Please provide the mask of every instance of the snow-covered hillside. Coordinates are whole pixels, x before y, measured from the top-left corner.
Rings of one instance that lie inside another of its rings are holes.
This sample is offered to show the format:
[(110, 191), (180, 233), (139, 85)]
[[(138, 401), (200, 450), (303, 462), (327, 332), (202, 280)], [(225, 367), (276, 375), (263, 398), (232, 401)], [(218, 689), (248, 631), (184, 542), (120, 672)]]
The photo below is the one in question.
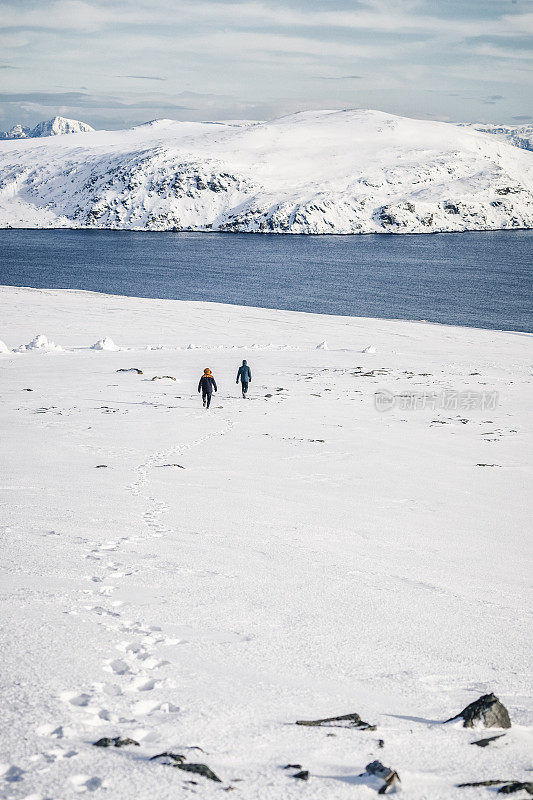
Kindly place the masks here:
[[(372, 800), (380, 783), (364, 767), (377, 759), (399, 773), (405, 800), (490, 800), (499, 787), (456, 788), (462, 782), (505, 779), (531, 782), (532, 710), (529, 608), (531, 475), (531, 336), (413, 322), (349, 318), (211, 304), (5, 287), (0, 289), (1, 448), (0, 796), (7, 800), (74, 799), (82, 795), (99, 800), (210, 798), (230, 796), (249, 800)], [(456, 723), (441, 724), (481, 695), (494, 691), (510, 711), (511, 729), (471, 730)], [(167, 750), (208, 766), (222, 783), (149, 759)], [(376, 728), (297, 726), (295, 722), (355, 713)], [(219, 388), (209, 411), (203, 409), (196, 385), (205, 366), (212, 368)], [(241, 399), (234, 377), (243, 357), (253, 369), (248, 399)], [(139, 742), (119, 749), (92, 746), (99, 738), (121, 736)], [(290, 763), (310, 772), (307, 781), (295, 779)], [(505, 734), (484, 746), (473, 742)]]
[(203, 230), (293, 233), (411, 233), (533, 227), (533, 156), (492, 136), (445, 123), (406, 119), (373, 110), (305, 112), (258, 124), (176, 122), (160, 120), (125, 131), (88, 133), (77, 136), (0, 143), (0, 225), (19, 227), (90, 227), (151, 230)]
[(10, 131), (4, 132), (0, 132), (0, 140), (16, 140), (30, 138), (36, 138), (68, 134), (73, 134), (90, 132), (95, 131), (91, 126), (83, 122), (66, 118), (60, 116), (56, 116), (49, 120), (40, 122), (33, 128), (25, 127), (19, 124), (14, 125)]
[(491, 134), (496, 136), (502, 140), (507, 141), (516, 147), (527, 150), (533, 150), (533, 124), (515, 126), (511, 126), (492, 124), (464, 123), (459, 123), (463, 127), (467, 127), (482, 132)]

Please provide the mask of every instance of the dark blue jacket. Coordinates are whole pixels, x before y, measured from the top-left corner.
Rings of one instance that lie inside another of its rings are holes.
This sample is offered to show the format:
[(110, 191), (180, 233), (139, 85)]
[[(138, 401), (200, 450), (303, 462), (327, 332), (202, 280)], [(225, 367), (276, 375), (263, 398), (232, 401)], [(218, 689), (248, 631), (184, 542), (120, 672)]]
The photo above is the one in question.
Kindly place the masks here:
[(250, 367), (247, 365), (247, 361), (243, 359), (242, 365), (239, 369), (237, 375), (237, 383), (240, 379), (243, 384), (246, 384), (250, 382), (252, 378)]
[(212, 394), (213, 388), (216, 393), (217, 387), (214, 377), (211, 375), (204, 375), (200, 379), (198, 386), (198, 392), (202, 391), (202, 393), (207, 394)]

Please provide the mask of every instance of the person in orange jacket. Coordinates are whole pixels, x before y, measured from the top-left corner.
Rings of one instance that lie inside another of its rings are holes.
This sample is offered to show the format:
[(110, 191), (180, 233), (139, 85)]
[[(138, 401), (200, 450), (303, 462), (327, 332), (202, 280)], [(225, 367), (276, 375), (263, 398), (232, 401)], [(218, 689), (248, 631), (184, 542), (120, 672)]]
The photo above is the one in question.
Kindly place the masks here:
[(198, 386), (198, 392), (202, 394), (203, 407), (209, 408), (213, 390), (217, 392), (217, 384), (209, 368), (205, 368), (204, 373), (200, 379)]

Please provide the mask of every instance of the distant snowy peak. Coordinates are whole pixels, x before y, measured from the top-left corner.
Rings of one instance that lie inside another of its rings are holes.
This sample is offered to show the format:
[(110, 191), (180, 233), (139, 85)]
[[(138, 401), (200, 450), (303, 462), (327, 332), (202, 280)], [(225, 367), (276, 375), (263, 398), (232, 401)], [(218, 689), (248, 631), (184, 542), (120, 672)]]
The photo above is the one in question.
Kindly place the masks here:
[(514, 126), (491, 124), (465, 123), (460, 123), (461, 126), (473, 129), (477, 131), (494, 135), (508, 142), (521, 149), (533, 151), (533, 124)]
[(49, 120), (38, 123), (34, 128), (24, 127), (19, 124), (14, 125), (10, 131), (0, 133), (0, 139), (8, 140), (17, 139), (35, 138), (68, 134), (91, 132), (95, 130), (91, 126), (83, 122), (66, 118), (60, 116), (56, 116)]

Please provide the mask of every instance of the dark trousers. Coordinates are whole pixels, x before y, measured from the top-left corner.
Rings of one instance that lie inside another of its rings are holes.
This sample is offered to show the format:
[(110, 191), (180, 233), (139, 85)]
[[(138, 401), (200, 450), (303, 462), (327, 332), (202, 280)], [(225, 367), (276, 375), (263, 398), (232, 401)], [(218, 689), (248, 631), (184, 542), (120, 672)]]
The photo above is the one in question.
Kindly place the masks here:
[(249, 384), (247, 383), (249, 382), (242, 382), (242, 392), (243, 396), (247, 393)]
[(209, 408), (211, 400), (212, 394), (211, 392), (202, 392), (202, 398), (204, 405), (208, 408)]

